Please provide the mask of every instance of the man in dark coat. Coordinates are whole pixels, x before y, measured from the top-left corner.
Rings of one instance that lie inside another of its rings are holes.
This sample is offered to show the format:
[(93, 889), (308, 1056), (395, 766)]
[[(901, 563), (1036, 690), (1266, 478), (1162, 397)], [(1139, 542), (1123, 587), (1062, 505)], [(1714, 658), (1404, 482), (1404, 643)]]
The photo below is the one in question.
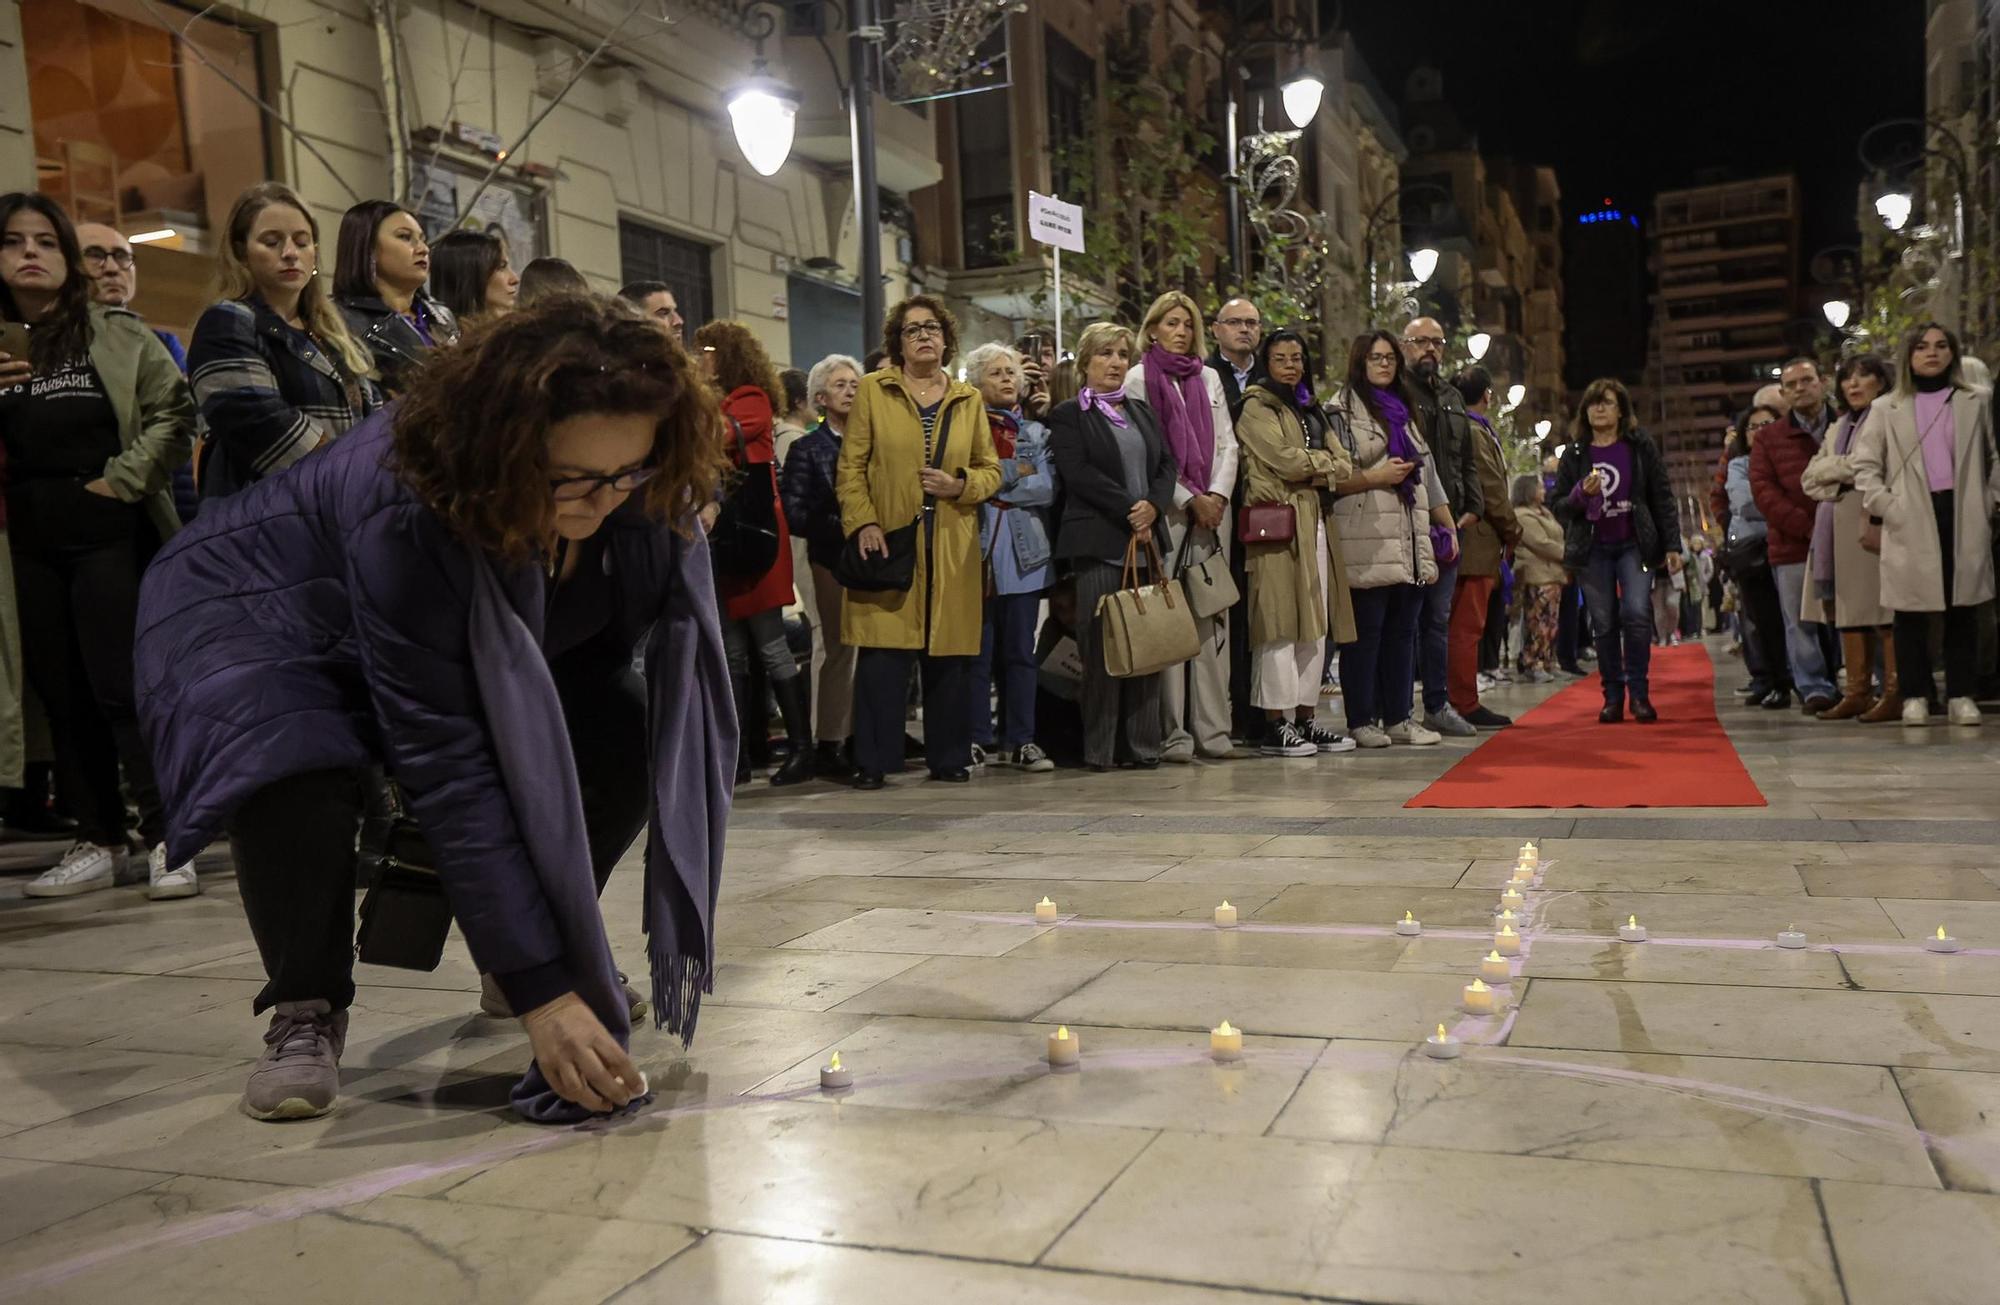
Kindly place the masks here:
[[(1478, 473), (1473, 426), (1461, 396), (1442, 371), (1446, 342), (1443, 327), (1435, 318), (1418, 317), (1406, 327), (1401, 341), (1417, 401), (1416, 414), (1447, 501), (1449, 518), (1461, 534), (1485, 515), (1485, 500)], [(1439, 580), (1425, 592), (1418, 634), (1418, 666), (1423, 687), (1424, 725), (1446, 736), (1467, 737), (1478, 732), (1451, 704), (1448, 680), (1449, 627), (1459, 563), (1439, 560)]]

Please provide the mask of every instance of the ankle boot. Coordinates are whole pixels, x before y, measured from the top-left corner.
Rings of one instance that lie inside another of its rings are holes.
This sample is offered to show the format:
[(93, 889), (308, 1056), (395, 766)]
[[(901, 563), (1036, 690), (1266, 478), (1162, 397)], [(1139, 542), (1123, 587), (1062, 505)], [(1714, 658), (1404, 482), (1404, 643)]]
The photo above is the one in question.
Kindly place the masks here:
[(1843, 631), (1841, 636), (1844, 665), (1843, 697), (1835, 706), (1817, 713), (1819, 719), (1831, 721), (1844, 720), (1863, 715), (1876, 704), (1870, 690), (1872, 660), (1869, 655), (1869, 639), (1866, 631)]
[(1870, 637), (1871, 642), (1879, 645), (1883, 670), (1881, 695), (1875, 706), (1856, 718), (1864, 723), (1876, 723), (1900, 721), (1903, 703), (1899, 688), (1899, 676), (1893, 636), (1887, 631), (1876, 631)]
[(814, 776), (814, 746), (811, 728), (810, 675), (800, 673), (773, 685), (790, 746), (789, 756), (770, 777), (772, 786), (786, 786), (806, 781)]

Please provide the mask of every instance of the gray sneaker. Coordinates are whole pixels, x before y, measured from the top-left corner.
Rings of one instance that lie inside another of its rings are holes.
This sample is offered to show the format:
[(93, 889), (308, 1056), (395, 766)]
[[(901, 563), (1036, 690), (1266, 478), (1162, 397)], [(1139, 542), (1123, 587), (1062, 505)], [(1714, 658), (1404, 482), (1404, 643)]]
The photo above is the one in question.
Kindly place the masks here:
[(337, 1095), (339, 1080), (339, 1058), (343, 1050), (348, 1023), (347, 1011), (334, 1011), (325, 1000), (277, 1003), (265, 1039), (268, 1048), (252, 1069), (241, 1103), (244, 1113), (255, 1119), (268, 1121), (314, 1118), (331, 1112)]
[(1471, 737), (1477, 735), (1478, 729), (1465, 719), (1452, 706), (1448, 704), (1438, 710), (1427, 715), (1423, 725), (1440, 735), (1454, 737)]

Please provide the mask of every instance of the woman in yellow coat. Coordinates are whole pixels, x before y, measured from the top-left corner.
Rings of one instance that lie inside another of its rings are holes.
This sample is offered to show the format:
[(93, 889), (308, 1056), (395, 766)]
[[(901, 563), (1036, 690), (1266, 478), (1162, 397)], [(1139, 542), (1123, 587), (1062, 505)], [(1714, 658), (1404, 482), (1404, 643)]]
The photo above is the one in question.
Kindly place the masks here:
[(981, 643), (984, 600), (978, 505), (996, 493), (1002, 480), (980, 391), (944, 371), (957, 349), (956, 322), (940, 301), (920, 294), (895, 305), (884, 326), (885, 366), (863, 380), (843, 438), (835, 483), (844, 532), (866, 560), (889, 554), (888, 534), (915, 522), (915, 573), (908, 590), (847, 589), (843, 600), (841, 638), (857, 648), (854, 709), (855, 788), (878, 789), (902, 765), (904, 711), (912, 662), (922, 668), (926, 758), (931, 780), (962, 783), (969, 779), (972, 667)]

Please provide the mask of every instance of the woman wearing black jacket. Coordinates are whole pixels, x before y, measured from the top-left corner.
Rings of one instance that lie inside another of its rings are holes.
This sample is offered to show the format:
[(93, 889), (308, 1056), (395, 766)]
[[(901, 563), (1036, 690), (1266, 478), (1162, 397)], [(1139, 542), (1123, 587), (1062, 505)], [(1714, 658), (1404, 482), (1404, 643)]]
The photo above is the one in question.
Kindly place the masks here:
[(418, 219), (390, 201), (376, 200), (359, 203), (345, 213), (337, 239), (334, 296), (352, 336), (370, 353), (382, 388), (392, 398), (403, 390), (406, 372), (420, 364), (432, 348), (456, 342), (459, 332), (454, 315), (424, 291), (430, 272), (430, 251)]
[(1629, 394), (1617, 379), (1601, 378), (1587, 386), (1570, 431), (1569, 444), (1558, 467), (1554, 509), (1565, 528), (1565, 566), (1582, 578), (1593, 634), (1597, 642), (1605, 705), (1600, 712), (1601, 723), (1622, 722), (1628, 698), (1636, 721), (1650, 724), (1659, 718), (1651, 702), (1648, 676), (1652, 634), (1651, 592), (1653, 574), (1663, 565), (1672, 573), (1681, 569), (1681, 530), (1672, 488), (1658, 446), (1637, 427)]
[(1101, 322), (1085, 328), (1075, 353), (1085, 384), (1077, 398), (1060, 403), (1049, 413), (1050, 444), (1064, 496), (1055, 554), (1073, 567), (1078, 618), (1077, 645), (1083, 666), (1082, 709), (1085, 725), (1085, 762), (1095, 771), (1108, 771), (1115, 764), (1146, 769), (1159, 766), (1162, 745), (1161, 675), (1115, 679), (1105, 669), (1098, 600), (1120, 589), (1127, 546), (1135, 534), (1150, 533), (1162, 557), (1168, 549), (1162, 519), (1172, 504), (1178, 469), (1151, 410), (1142, 400), (1125, 397), (1121, 388), (1135, 348), (1132, 333), (1121, 325)]

